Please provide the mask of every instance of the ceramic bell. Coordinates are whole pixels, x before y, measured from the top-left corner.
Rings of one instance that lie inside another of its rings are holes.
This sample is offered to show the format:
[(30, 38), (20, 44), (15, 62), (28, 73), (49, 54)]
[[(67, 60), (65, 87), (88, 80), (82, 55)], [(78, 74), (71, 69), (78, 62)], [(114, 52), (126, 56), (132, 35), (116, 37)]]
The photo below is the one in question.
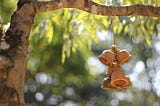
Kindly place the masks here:
[(113, 61), (115, 60), (115, 56), (113, 52), (110, 50), (104, 50), (100, 56), (98, 57), (99, 59), (104, 65), (111, 66)]
[(128, 76), (127, 78), (126, 75), (122, 70), (121, 65), (128, 62), (131, 58), (131, 55), (127, 52), (129, 51), (124, 50), (120, 50), (116, 45), (112, 45), (111, 47), (112, 48), (108, 50), (104, 50), (100, 56), (98, 57), (101, 62), (107, 66), (109, 66), (108, 71), (106, 73), (106, 77), (104, 79), (101, 87), (103, 88), (101, 89), (108, 90), (118, 90), (123, 91), (129, 86), (131, 86), (131, 82)]
[(128, 52), (127, 50), (121, 50), (119, 51), (118, 51), (116, 55), (116, 59), (118, 60), (119, 64), (121, 64), (121, 65), (125, 63), (129, 63), (128, 62), (131, 58), (132, 57)]
[(121, 91), (125, 91), (127, 89), (125, 87), (121, 88), (123, 87), (115, 87), (111, 85), (111, 78), (107, 76), (106, 76), (103, 81), (102, 84), (101, 88), (105, 90), (113, 90), (111, 91), (115, 90), (118, 91), (116, 90)]
[(131, 83), (129, 78), (125, 76), (127, 75), (122, 71), (121, 67), (116, 67), (113, 69), (113, 73), (111, 75), (111, 85), (116, 88), (119, 89), (117, 88), (121, 89), (126, 88), (129, 86), (131, 86)]
[(109, 67), (107, 73), (106, 71), (106, 76), (103, 80), (101, 88), (105, 90), (111, 90), (115, 89), (111, 84), (111, 80), (112, 68)]
[(111, 85), (111, 77), (110, 76), (106, 76), (103, 80), (101, 88), (105, 90), (111, 90), (115, 88)]
[(112, 67), (108, 67), (108, 71), (107, 69), (106, 74), (107, 76), (111, 76), (111, 75), (113, 72), (113, 68)]

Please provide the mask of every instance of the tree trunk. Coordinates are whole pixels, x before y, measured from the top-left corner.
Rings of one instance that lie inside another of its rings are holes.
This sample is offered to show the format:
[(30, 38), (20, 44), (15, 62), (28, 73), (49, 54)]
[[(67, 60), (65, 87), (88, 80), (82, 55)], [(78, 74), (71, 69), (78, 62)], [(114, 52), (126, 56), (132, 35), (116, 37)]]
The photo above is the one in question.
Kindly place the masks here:
[[(35, 13), (32, 3), (25, 3), (22, 7), (18, 6), (19, 7), (17, 11), (12, 15), (12, 18), (10, 27), (7, 31), (5, 35), (2, 36), (3, 40), (1, 40), (0, 63), (0, 106), (24, 106), (24, 91), (25, 73), (26, 64), (28, 52), (27, 53), (28, 45), (28, 38), (31, 27), (32, 26)], [(22, 5), (20, 2), (19, 5)]]

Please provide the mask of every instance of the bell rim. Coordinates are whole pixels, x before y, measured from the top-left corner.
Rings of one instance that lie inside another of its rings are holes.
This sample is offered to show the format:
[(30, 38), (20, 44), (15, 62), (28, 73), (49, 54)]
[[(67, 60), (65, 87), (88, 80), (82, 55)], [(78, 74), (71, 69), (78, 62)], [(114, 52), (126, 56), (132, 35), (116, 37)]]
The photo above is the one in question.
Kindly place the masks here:
[[(98, 56), (98, 58), (102, 64), (103, 63), (105, 65), (109, 66), (113, 63), (111, 61), (104, 56), (103, 55), (99, 55), (101, 56)], [(107, 59), (108, 64), (105, 62)]]
[[(118, 59), (119, 63), (122, 64), (126, 63), (130, 60), (132, 56), (130, 54), (128, 57), (123, 60)], [(118, 58), (118, 57), (117, 56), (117, 58)]]
[[(114, 87), (124, 87), (130, 83), (124, 79), (116, 79), (115, 81), (111, 81), (111, 85)], [(119, 81), (117, 80), (122, 81), (126, 82), (126, 83), (119, 86), (118, 86), (114, 84), (112, 84), (116, 81)]]

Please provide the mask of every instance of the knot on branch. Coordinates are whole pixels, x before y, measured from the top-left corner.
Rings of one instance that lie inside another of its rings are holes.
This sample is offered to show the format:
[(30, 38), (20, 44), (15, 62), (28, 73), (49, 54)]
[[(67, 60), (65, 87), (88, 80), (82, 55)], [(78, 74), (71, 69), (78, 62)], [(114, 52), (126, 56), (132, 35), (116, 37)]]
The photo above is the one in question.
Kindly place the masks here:
[[(20, 101), (20, 99), (18, 91), (14, 88), (8, 87), (5, 83), (0, 89), (0, 104), (3, 104), (4, 102), (4, 106), (24, 106), (24, 103)], [(6, 101), (8, 101), (7, 105), (6, 102)]]
[(10, 46), (6, 43), (5, 38), (5, 31), (1, 29), (0, 30), (0, 52), (2, 50), (3, 51), (8, 49), (9, 47)]
[(21, 45), (23, 43), (21, 39), (21, 38), (24, 34), (24, 32), (19, 30), (17, 30), (13, 33), (9, 30), (7, 30), (5, 39), (8, 44), (9, 44), (13, 47), (18, 47), (18, 45)]
[(13, 67), (13, 60), (12, 62), (11, 58), (8, 58), (10, 57), (0, 55), (0, 70), (6, 70), (7, 68), (7, 70), (12, 67)]
[(9, 43), (10, 47), (7, 51), (8, 56), (13, 57), (11, 58), (15, 57), (20, 58), (21, 56), (24, 57), (22, 56), (26, 57), (28, 53), (28, 49), (27, 51), (28, 45), (28, 37), (26, 37), (24, 32), (21, 30), (14, 30), (16, 31), (12, 30), (7, 30), (5, 39), (8, 45)]
[(17, 10), (18, 10), (26, 3), (36, 3), (38, 1), (36, 0), (19, 0), (17, 4)]

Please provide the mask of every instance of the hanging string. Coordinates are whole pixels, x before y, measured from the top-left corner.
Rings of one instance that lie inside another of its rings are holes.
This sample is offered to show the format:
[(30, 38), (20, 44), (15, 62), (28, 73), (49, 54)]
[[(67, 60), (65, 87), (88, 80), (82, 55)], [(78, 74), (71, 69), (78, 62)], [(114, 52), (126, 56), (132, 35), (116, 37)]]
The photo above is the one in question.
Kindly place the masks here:
[[(110, 22), (108, 30), (109, 30), (110, 34), (111, 38), (110, 36), (110, 42), (111, 40), (110, 44), (112, 45), (115, 45), (115, 39), (113, 29), (113, 17), (110, 17)], [(109, 36), (106, 36), (106, 41), (107, 41), (107, 37)], [(109, 44), (107, 42), (105, 43)], [(108, 38), (108, 40), (109, 40), (109, 39)]]
[(116, 45), (115, 44), (115, 39), (113, 29), (113, 18), (111, 17), (110, 29), (111, 33), (111, 40), (112, 44)]

